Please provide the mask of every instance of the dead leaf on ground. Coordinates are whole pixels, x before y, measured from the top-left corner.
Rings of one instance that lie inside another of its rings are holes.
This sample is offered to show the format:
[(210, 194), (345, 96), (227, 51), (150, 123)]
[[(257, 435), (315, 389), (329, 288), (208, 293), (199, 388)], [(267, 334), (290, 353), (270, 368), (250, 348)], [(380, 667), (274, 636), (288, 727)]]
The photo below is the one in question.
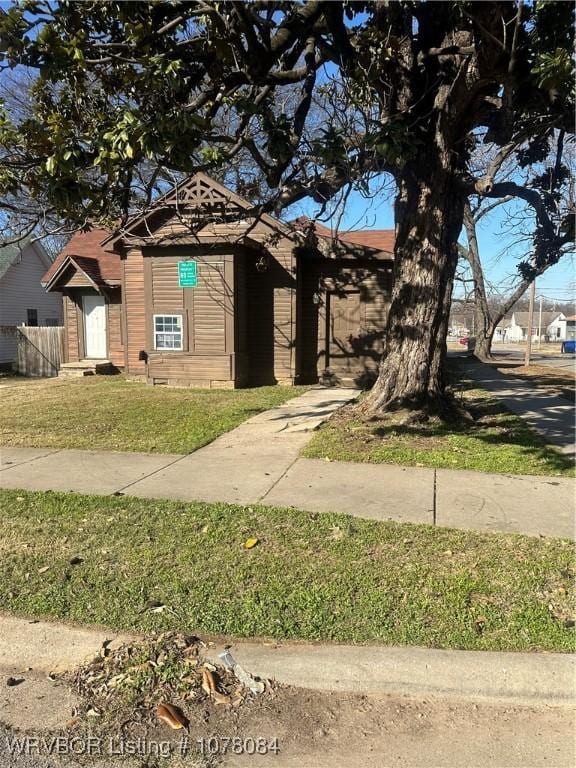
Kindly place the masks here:
[(45, 566), (38, 569), (38, 574), (42, 574), (47, 572), (49, 570), (49, 566)]
[(171, 728), (175, 730), (181, 729), (187, 727), (187, 720), (180, 709), (168, 703), (162, 703), (157, 706), (155, 712), (158, 719), (166, 724)]
[(229, 694), (222, 694), (217, 687), (217, 678), (214, 672), (206, 667), (204, 667), (202, 671), (202, 689), (218, 704), (230, 705), (231, 701)]
[(243, 545), (245, 549), (251, 549), (256, 546), (259, 542), (259, 539), (255, 537), (250, 537), (245, 541)]

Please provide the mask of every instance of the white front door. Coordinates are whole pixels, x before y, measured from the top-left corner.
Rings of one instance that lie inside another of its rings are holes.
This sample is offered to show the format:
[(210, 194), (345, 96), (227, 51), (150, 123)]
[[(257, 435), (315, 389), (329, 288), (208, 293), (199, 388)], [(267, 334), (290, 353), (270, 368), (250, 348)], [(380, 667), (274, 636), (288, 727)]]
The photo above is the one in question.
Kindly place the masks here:
[(107, 345), (106, 344), (106, 311), (104, 297), (90, 294), (83, 297), (84, 332), (85, 334), (85, 358), (91, 358), (102, 359), (106, 358)]

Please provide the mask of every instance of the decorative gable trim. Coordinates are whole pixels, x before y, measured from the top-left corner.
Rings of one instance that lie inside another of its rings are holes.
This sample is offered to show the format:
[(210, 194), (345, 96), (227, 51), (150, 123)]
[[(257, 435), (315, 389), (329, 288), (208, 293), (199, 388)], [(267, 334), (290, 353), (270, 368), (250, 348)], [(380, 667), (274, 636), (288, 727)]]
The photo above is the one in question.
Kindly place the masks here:
[[(176, 186), (152, 204), (147, 211), (128, 220), (122, 231), (113, 234), (101, 242), (102, 247), (108, 244), (112, 246), (124, 239), (127, 234), (137, 236), (139, 230), (147, 223), (149, 224), (149, 236), (176, 214), (192, 226), (196, 224), (200, 227), (204, 221), (210, 224), (210, 218), (215, 216), (218, 222), (228, 222), (241, 220), (243, 212), (252, 210), (254, 206), (246, 200), (207, 175), (199, 172)], [(266, 213), (262, 213), (258, 219), (290, 239), (294, 239), (293, 229)], [(153, 223), (153, 219), (160, 220)]]

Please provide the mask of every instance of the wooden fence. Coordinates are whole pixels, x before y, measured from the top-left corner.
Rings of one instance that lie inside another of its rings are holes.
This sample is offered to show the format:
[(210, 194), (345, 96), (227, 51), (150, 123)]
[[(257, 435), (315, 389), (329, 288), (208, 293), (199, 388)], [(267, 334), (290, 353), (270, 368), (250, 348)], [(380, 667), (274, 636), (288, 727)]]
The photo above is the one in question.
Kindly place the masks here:
[(52, 377), (57, 376), (61, 362), (65, 362), (64, 327), (48, 326), (44, 327), (17, 327), (17, 372), (23, 375), (34, 377)]

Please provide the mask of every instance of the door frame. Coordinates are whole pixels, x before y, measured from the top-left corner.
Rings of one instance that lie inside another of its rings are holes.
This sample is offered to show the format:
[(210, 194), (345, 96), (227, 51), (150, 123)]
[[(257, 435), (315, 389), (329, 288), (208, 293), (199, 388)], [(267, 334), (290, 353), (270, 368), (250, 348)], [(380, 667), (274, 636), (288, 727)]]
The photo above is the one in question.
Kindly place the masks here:
[[(81, 296), (82, 339), (83, 351), (82, 357), (88, 359), (98, 359), (107, 360), (109, 351), (108, 346), (108, 303), (105, 296), (103, 294), (95, 292), (83, 292)], [(87, 327), (85, 305), (85, 300), (88, 298), (95, 298), (101, 299), (104, 309), (104, 320), (105, 324), (104, 331), (104, 356), (92, 358), (88, 356)]]

